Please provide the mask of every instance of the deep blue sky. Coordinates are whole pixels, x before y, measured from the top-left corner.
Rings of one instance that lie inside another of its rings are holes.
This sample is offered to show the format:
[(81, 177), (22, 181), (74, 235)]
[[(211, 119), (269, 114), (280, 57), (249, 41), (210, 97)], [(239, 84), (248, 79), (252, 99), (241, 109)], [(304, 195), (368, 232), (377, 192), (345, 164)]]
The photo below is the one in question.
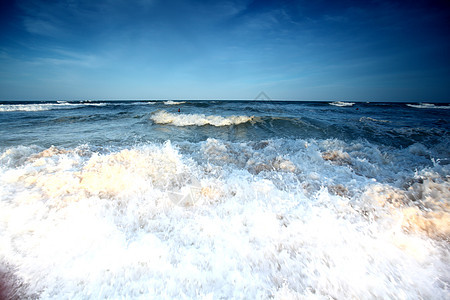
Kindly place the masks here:
[(236, 1), (90, 0), (72, 0), (54, 1), (32, 0), (10, 1), (2, 0), (0, 10), (0, 100), (111, 99), (252, 99), (262, 90), (274, 99), (320, 100), (403, 101), (450, 102), (450, 0), (410, 1)]

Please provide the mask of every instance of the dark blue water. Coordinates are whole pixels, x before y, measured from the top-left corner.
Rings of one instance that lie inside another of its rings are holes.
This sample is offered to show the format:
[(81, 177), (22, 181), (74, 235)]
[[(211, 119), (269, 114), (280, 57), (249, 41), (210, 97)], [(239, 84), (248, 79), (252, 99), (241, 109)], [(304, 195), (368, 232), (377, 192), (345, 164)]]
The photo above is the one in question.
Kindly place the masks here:
[[(30, 145), (71, 147), (85, 143), (98, 146), (121, 146), (163, 140), (199, 142), (211, 137), (231, 141), (260, 140), (278, 138), (303, 139), (328, 139), (333, 138), (346, 141), (357, 140), (365, 140), (372, 143), (403, 147), (416, 143), (421, 143), (428, 147), (449, 139), (450, 129), (450, 111), (448, 105), (417, 105), (413, 107), (403, 103), (356, 103), (351, 106), (335, 106), (325, 102), (210, 101), (168, 102), (143, 101), (139, 102), (121, 101), (95, 101), (89, 102), (19, 102), (0, 103), (0, 146), (5, 147), (20, 145)], [(201, 117), (218, 117), (227, 118), (231, 116), (241, 116), (254, 117), (253, 121), (239, 123), (223, 126), (215, 126), (207, 122), (202, 122)], [(177, 126), (170, 122), (163, 124), (152, 119), (153, 114), (163, 111), (177, 119), (188, 118), (188, 122)]]
[(450, 275), (450, 110), (448, 104), (242, 101), (92, 101), (88, 102), (0, 102), (0, 285), (16, 298), (25, 299), (272, 299), (448, 299)]

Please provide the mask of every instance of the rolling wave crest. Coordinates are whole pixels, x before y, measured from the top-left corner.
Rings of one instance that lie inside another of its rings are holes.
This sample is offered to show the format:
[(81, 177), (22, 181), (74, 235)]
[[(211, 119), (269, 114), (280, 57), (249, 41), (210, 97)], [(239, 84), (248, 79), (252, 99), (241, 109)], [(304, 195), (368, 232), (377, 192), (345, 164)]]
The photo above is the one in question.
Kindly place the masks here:
[(152, 121), (158, 124), (170, 124), (176, 126), (202, 126), (206, 125), (219, 126), (225, 126), (236, 125), (248, 122), (253, 120), (255, 118), (252, 116), (230, 116), (224, 117), (215, 115), (193, 114), (178, 114), (170, 113), (166, 111), (162, 110), (155, 113), (151, 116)]

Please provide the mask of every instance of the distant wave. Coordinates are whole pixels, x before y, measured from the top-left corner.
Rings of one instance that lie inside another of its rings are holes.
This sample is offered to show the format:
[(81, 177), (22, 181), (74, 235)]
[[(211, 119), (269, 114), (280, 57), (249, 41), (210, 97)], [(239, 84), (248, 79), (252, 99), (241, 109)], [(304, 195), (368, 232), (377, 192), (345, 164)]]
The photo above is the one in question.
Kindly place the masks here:
[(362, 117), (358, 120), (361, 122), (369, 121), (376, 122), (386, 123), (390, 123), (390, 121), (386, 120), (381, 120), (369, 117)]
[(331, 105), (341, 107), (350, 107), (354, 105), (356, 103), (350, 102), (337, 101), (335, 102), (328, 103)]
[(104, 103), (73, 103), (62, 101), (58, 101), (57, 103), (53, 103), (31, 104), (6, 104), (0, 105), (0, 112), (28, 111), (32, 112), (35, 111), (43, 111), (61, 109), (69, 109), (76, 108), (84, 106), (104, 106), (108, 104)]
[(123, 103), (123, 102), (116, 104), (119, 105), (153, 105), (158, 103), (155, 101), (137, 101), (135, 102)]
[(26, 111), (43, 111), (55, 109), (63, 109), (72, 108), (75, 106), (79, 108), (80, 104), (60, 103), (51, 103), (53, 104), (47, 103), (43, 104), (18, 104), (4, 105), (0, 105), (0, 112)]
[(174, 105), (187, 103), (184, 101), (174, 101), (170, 100), (168, 101), (164, 101), (164, 104), (167, 105)]
[(205, 125), (220, 126), (224, 126), (235, 125), (248, 122), (253, 120), (255, 118), (252, 116), (229, 116), (225, 117), (213, 115), (195, 114), (177, 114), (171, 113), (164, 111), (158, 111), (151, 116), (151, 118), (155, 123), (160, 124), (170, 124), (176, 126), (201, 126)]
[(438, 106), (434, 104), (426, 103), (422, 103), (418, 104), (405, 104), (408, 106), (413, 108), (426, 109), (450, 109), (450, 106), (446, 105), (447, 106)]

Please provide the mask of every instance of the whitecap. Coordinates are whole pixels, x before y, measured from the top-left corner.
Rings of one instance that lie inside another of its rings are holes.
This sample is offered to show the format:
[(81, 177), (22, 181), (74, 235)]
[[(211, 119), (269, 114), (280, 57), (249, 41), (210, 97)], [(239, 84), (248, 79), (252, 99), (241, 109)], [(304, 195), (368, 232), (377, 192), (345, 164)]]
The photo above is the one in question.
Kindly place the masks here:
[(38, 149), (24, 146), (4, 150), (0, 155), (0, 251), (1, 263), (10, 265), (4, 278), (13, 278), (24, 298), (60, 299), (67, 298), (319, 298), (324, 295), (339, 299), (388, 298), (447, 298), (450, 269), (448, 261), (449, 209), (449, 167), (436, 165), (409, 167), (423, 151), (433, 152), (422, 145), (423, 150), (399, 149), (389, 154), (386, 148), (366, 142), (347, 142), (336, 140), (297, 140), (279, 139), (260, 142), (233, 142), (210, 139), (203, 142), (183, 144), (189, 150), (183, 152), (170, 142), (135, 146), (98, 153), (86, 151), (86, 147)]
[(337, 101), (329, 103), (331, 105), (341, 107), (350, 107), (354, 105), (356, 103), (352, 102)]
[(424, 109), (450, 109), (450, 106), (446, 105), (447, 106), (441, 105), (437, 105), (429, 103), (421, 103), (417, 104), (405, 104), (408, 106), (413, 108)]
[(371, 121), (372, 122), (388, 123), (392, 122), (388, 120), (383, 120), (377, 119), (370, 117), (362, 117), (358, 120), (361, 122)]
[(177, 101), (167, 100), (169, 101), (164, 101), (164, 104), (167, 105), (177, 105), (187, 103), (184, 101)]
[(78, 103), (62, 101), (58, 101), (57, 103), (46, 103), (24, 104), (4, 104), (0, 105), (0, 112), (7, 112), (26, 111), (30, 112), (39, 111), (43, 111), (63, 109), (67, 109), (78, 108), (84, 106), (105, 106), (108, 104), (103, 102), (95, 103), (94, 102)]
[(200, 126), (207, 125), (218, 126), (222, 126), (237, 125), (251, 121), (255, 118), (251, 116), (228, 116), (224, 117), (215, 115), (193, 114), (175, 113), (170, 113), (166, 111), (162, 110), (155, 113), (150, 117), (155, 123), (160, 124), (170, 124), (176, 126)]
[(80, 104), (62, 103), (45, 103), (41, 104), (6, 104), (0, 105), (0, 112), (4, 112), (25, 111), (44, 111), (56, 109), (65, 109), (69, 108), (78, 107), (80, 106)]

